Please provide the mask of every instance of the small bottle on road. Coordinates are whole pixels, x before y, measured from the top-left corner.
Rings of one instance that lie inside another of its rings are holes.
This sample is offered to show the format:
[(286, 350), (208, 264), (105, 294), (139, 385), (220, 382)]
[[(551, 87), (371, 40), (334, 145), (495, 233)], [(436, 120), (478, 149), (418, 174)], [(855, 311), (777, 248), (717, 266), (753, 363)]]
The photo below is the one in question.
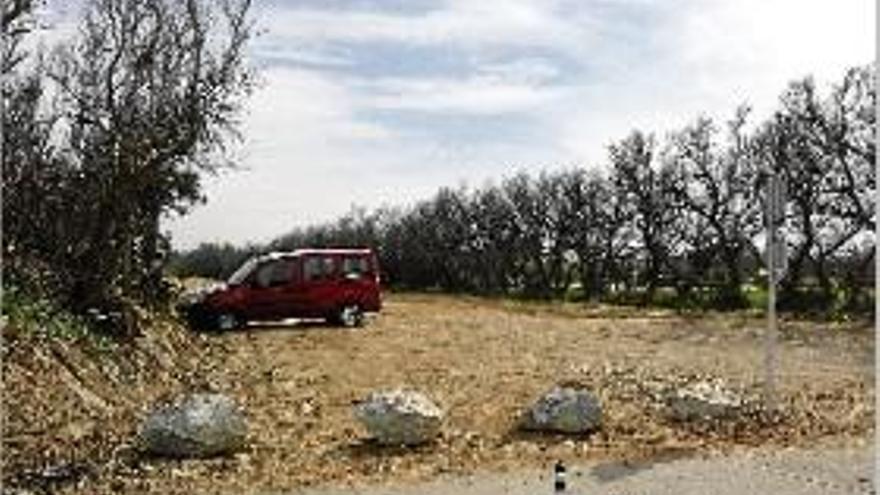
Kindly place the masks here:
[(560, 460), (555, 463), (554, 469), (554, 492), (557, 493), (564, 492), (566, 488), (566, 469), (562, 461)]

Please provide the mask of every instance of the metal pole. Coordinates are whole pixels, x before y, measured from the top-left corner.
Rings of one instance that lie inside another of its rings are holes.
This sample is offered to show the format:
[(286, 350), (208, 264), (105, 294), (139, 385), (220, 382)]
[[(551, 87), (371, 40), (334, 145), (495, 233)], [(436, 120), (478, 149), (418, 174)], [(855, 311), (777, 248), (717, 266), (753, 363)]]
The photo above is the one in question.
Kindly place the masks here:
[(774, 411), (776, 407), (776, 386), (775, 379), (777, 336), (776, 291), (776, 281), (777, 277), (776, 268), (777, 241), (775, 204), (777, 204), (779, 191), (778, 185), (778, 178), (774, 175), (770, 179), (767, 215), (767, 225), (768, 229), (767, 240), (768, 282), (768, 322), (765, 338), (765, 388), (764, 403), (767, 411)]
[[(880, 448), (880, 436), (876, 433), (880, 427), (880, 394), (877, 389), (880, 375), (880, 371), (877, 367), (880, 362), (880, 320), (880, 277), (880, 252), (880, 226), (877, 221), (877, 207), (875, 206), (875, 231), (874, 235), (875, 263), (874, 271), (875, 283), (874, 297), (875, 301), (874, 343), (875, 349), (874, 377), (875, 415), (875, 447), (874, 487), (880, 487), (880, 456), (876, 455)], [(874, 69), (875, 89), (880, 83), (880, 30), (875, 29), (875, 65)], [(876, 182), (876, 177), (880, 176), (880, 156), (875, 156), (875, 189), (874, 193), (875, 205), (880, 198), (880, 182)], [(880, 136), (875, 125), (873, 138), (876, 145), (880, 145)], [(876, 99), (875, 104), (875, 115), (880, 119), (880, 99)], [(880, 21), (880, 9), (875, 8), (876, 21)]]

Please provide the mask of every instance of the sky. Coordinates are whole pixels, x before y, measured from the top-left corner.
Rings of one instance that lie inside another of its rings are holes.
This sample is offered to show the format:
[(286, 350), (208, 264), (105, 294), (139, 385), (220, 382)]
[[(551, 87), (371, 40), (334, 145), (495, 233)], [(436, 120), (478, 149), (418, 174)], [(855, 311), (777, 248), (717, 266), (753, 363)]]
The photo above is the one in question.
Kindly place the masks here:
[(244, 140), (235, 151), (241, 167), (205, 180), (206, 203), (163, 223), (176, 249), (190, 249), (202, 242), (264, 243), (297, 227), (331, 221), (354, 207), (404, 206), (433, 195), (441, 186), (481, 186), (518, 172), (605, 166), (608, 145), (636, 128), (662, 136), (703, 114), (724, 122), (742, 102), (752, 105), (755, 120), (770, 115), (788, 81), (812, 74), (821, 86), (840, 80), (846, 68), (874, 60), (875, 1), (864, 0), (256, 0), (255, 15), (261, 33), (250, 47), (251, 62), (260, 72), (261, 86), (249, 101), (242, 122)]

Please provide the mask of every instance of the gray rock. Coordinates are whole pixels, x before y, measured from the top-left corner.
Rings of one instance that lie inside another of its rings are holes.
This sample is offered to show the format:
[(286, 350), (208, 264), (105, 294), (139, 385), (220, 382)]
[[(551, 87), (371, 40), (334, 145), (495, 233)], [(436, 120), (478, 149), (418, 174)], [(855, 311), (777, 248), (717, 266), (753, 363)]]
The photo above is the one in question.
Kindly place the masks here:
[(180, 458), (209, 457), (232, 452), (242, 447), (247, 433), (247, 425), (242, 412), (229, 397), (219, 394), (196, 393), (183, 396), (172, 402), (160, 405), (151, 412), (143, 423), (140, 434), (145, 450), (153, 454), (168, 457)]
[(702, 380), (674, 390), (667, 394), (665, 402), (668, 416), (676, 421), (691, 421), (728, 419), (737, 415), (741, 410), (744, 404), (743, 400), (735, 393), (727, 388), (719, 381)]
[(369, 395), (367, 399), (355, 406), (355, 415), (362, 423), (373, 438), (382, 445), (416, 445), (428, 442), (436, 438), (440, 431), (444, 415), (443, 411), (429, 399), (420, 392), (397, 389), (396, 390), (375, 392)]
[(601, 405), (597, 397), (585, 388), (556, 387), (537, 400), (524, 414), (521, 425), (525, 430), (565, 433), (586, 433), (601, 428), (602, 414)]

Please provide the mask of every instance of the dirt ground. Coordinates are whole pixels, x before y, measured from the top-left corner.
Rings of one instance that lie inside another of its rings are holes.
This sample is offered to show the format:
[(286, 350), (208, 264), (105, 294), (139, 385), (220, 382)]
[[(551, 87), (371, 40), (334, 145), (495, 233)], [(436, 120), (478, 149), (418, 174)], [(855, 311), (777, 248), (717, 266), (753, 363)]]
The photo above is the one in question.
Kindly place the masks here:
[[(118, 456), (72, 483), (57, 487), (63, 493), (276, 493), (302, 487), (408, 483), (444, 475), (542, 466), (558, 458), (572, 462), (630, 460), (681, 457), (698, 452), (722, 451), (747, 446), (808, 446), (829, 439), (865, 439), (873, 435), (874, 373), (873, 331), (870, 323), (826, 323), (783, 321), (780, 343), (781, 414), (771, 418), (757, 408), (740, 420), (717, 425), (682, 425), (666, 420), (650, 399), (650, 390), (706, 377), (717, 377), (758, 403), (763, 361), (762, 333), (766, 320), (749, 314), (682, 316), (674, 313), (556, 303), (529, 303), (438, 295), (386, 294), (384, 311), (361, 329), (349, 330), (308, 322), (254, 325), (246, 331), (210, 336), (205, 344), (217, 366), (206, 372), (202, 385), (233, 394), (247, 411), (250, 427), (247, 450), (229, 458), (193, 461), (147, 459), (123, 448)], [(352, 404), (376, 389), (411, 387), (427, 394), (448, 412), (442, 436), (435, 444), (415, 449), (381, 449), (370, 442), (352, 414)], [(595, 389), (605, 409), (604, 429), (587, 437), (544, 437), (519, 433), (515, 424), (522, 409), (546, 390), (561, 382), (579, 382)]]

